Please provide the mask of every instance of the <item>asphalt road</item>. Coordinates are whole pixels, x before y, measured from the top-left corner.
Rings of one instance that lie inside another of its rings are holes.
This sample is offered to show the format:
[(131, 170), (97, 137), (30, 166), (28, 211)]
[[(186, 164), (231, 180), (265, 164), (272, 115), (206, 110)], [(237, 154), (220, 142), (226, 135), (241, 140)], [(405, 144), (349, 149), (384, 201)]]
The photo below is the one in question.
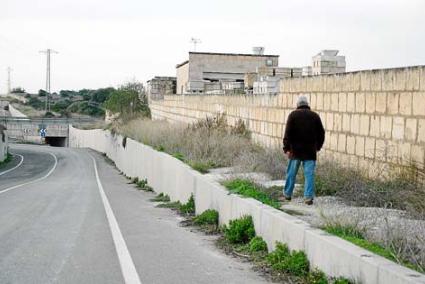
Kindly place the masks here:
[(0, 283), (262, 283), (266, 281), (254, 272), (249, 265), (224, 254), (215, 247), (213, 237), (194, 232), (179, 225), (179, 218), (171, 210), (156, 208), (154, 203), (149, 201), (153, 194), (138, 191), (111, 165), (100, 154), (84, 149), (56, 148), (45, 146), (21, 145), (11, 145), (11, 152), (16, 154), (13, 161), (6, 167), (0, 168)]

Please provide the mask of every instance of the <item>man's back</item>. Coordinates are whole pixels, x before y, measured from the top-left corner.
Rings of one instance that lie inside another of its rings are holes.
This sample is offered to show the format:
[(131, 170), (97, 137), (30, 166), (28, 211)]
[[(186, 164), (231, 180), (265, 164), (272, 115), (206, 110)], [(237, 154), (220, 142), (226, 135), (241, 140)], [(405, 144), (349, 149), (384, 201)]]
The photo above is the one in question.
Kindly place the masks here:
[(287, 121), (284, 139), (284, 150), (291, 152), (294, 158), (301, 160), (316, 160), (316, 152), (320, 150), (324, 142), (324, 129), (320, 117), (307, 106), (300, 106), (290, 114)]

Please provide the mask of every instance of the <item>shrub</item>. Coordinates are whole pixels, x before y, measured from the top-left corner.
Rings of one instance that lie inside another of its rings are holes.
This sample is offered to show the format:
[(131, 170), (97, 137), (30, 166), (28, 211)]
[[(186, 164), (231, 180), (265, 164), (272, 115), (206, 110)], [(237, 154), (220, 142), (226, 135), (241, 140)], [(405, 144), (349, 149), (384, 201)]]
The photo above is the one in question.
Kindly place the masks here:
[(255, 236), (249, 243), (249, 251), (252, 252), (257, 252), (262, 251), (267, 252), (267, 245), (265, 241), (259, 236)]
[(306, 255), (303, 251), (298, 251), (290, 252), (286, 244), (278, 243), (275, 251), (269, 254), (267, 258), (268, 263), (272, 266), (272, 268), (278, 271), (290, 273), (296, 276), (307, 276), (309, 271), (309, 262)]
[(272, 199), (269, 195), (265, 193), (263, 188), (259, 186), (248, 180), (240, 179), (233, 179), (235, 180), (230, 180), (223, 183), (228, 190), (232, 193), (239, 194), (245, 197), (250, 197), (258, 200), (263, 203), (271, 206), (275, 208), (280, 208), (280, 203), (276, 200)]
[(145, 180), (140, 180), (140, 181), (138, 180), (136, 184), (139, 189), (142, 190), (151, 192), (153, 191), (152, 187), (149, 186), (148, 183), (147, 179), (143, 179)]
[(182, 214), (187, 214), (187, 215), (196, 213), (195, 212), (195, 203), (194, 199), (193, 194), (192, 194), (189, 199), (187, 203), (183, 204), (180, 205), (179, 209)]
[(218, 211), (210, 209), (208, 209), (201, 214), (195, 217), (194, 219), (194, 223), (201, 226), (204, 225), (214, 225), (218, 226), (219, 219), (219, 215)]
[(244, 244), (248, 243), (251, 239), (255, 237), (255, 230), (252, 218), (251, 216), (244, 216), (244, 217), (237, 219), (229, 221), (229, 226), (224, 229), (224, 235), (227, 240), (231, 243), (235, 243)]

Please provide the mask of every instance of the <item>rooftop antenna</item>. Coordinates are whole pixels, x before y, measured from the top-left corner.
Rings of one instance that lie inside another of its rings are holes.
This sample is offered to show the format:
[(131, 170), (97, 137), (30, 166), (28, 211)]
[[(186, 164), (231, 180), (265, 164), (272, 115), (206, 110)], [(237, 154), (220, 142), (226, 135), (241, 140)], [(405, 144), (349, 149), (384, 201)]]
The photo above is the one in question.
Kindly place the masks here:
[(196, 48), (197, 44), (202, 43), (201, 40), (193, 37), (191, 38), (191, 42), (194, 46), (194, 50), (196, 53)]
[(56, 51), (51, 49), (47, 49), (39, 52), (42, 53), (46, 54), (47, 63), (46, 66), (46, 87), (45, 91), (47, 92), (46, 96), (45, 107), (45, 112), (50, 111), (50, 104), (49, 100), (50, 96), (50, 88), (51, 84), (50, 75), (50, 57), (52, 53), (59, 53)]

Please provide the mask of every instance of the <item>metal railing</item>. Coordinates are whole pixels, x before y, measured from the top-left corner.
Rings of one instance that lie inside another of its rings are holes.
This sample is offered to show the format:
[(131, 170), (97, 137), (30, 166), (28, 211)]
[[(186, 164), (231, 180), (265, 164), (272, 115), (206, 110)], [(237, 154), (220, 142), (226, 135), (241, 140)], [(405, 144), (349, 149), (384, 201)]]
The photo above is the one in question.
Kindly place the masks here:
[(98, 119), (86, 117), (66, 118), (38, 118), (20, 117), (0, 116), (0, 123), (27, 123), (48, 124), (69, 124), (88, 123), (97, 121)]

